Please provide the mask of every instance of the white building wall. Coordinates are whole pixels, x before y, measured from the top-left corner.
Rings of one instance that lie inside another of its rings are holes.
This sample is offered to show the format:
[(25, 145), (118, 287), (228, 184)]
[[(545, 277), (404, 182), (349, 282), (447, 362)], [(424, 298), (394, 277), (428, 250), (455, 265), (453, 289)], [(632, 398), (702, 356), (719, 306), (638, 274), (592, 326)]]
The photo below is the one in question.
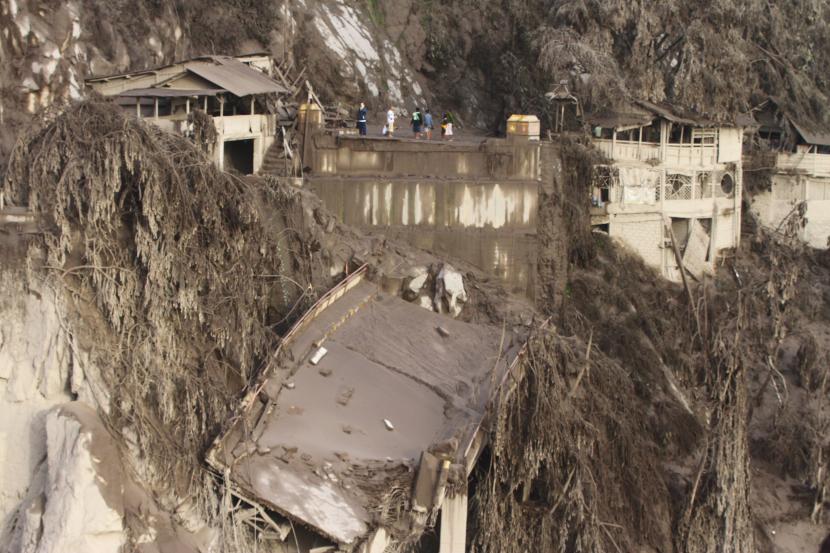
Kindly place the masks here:
[(824, 249), (828, 247), (828, 238), (830, 238), (830, 178), (821, 178), (790, 174), (777, 174), (772, 177), (772, 190), (753, 196), (751, 210), (764, 226), (775, 230), (800, 202), (806, 202), (806, 224), (799, 236), (812, 247)]
[(735, 217), (734, 213), (730, 213), (724, 214), (722, 211), (714, 220), (713, 224), (714, 228), (715, 251), (735, 247)]
[[(714, 249), (715, 256), (720, 250), (737, 247), (740, 237), (742, 166), (740, 155), (743, 133), (741, 129), (722, 128), (717, 131), (715, 144), (697, 145), (662, 144), (660, 152), (652, 145), (605, 140), (594, 140), (595, 145), (612, 158), (621, 172), (617, 189), (611, 191), (612, 201), (605, 206), (610, 235), (621, 240), (667, 278), (678, 281), (679, 274), (673, 253), (665, 247), (664, 219), (673, 218), (712, 220)], [(691, 176), (691, 183), (681, 188), (670, 189), (668, 177), (674, 174)], [(733, 175), (734, 189), (728, 198), (721, 189), (719, 179), (727, 172)], [(697, 180), (700, 173), (710, 173), (711, 186)], [(643, 174), (640, 193), (635, 195), (638, 170)], [(625, 190), (634, 184), (634, 190)]]
[(664, 255), (663, 240), (664, 234), (662, 217), (658, 212), (648, 214), (612, 215), (609, 222), (609, 233), (612, 238), (617, 238), (627, 245), (630, 249), (642, 257), (645, 263), (662, 271), (664, 264)]
[(830, 200), (815, 200), (808, 201), (806, 215), (807, 222), (803, 232), (803, 239), (812, 247), (816, 248), (827, 249), (830, 236)]

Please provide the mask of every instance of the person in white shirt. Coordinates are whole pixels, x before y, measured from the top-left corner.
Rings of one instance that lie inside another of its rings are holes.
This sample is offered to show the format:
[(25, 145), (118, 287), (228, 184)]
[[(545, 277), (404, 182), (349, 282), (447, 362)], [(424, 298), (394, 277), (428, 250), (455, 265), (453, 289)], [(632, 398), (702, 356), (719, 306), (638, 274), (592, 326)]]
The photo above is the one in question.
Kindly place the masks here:
[(396, 116), (393, 107), (390, 107), (387, 113), (386, 126), (386, 136), (392, 138), (395, 127), (395, 122)]

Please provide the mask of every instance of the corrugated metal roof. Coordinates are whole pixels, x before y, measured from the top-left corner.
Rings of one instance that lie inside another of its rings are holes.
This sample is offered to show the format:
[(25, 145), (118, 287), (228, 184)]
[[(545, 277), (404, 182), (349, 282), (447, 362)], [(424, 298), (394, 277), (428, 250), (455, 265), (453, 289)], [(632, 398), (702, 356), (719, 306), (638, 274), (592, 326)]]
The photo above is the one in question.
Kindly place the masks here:
[(284, 86), (257, 69), (253, 68), (233, 57), (212, 55), (196, 57), (192, 59), (142, 70), (87, 78), (85, 82), (90, 83), (127, 78), (155, 73), (179, 65), (184, 69), (210, 81), (237, 96), (245, 96), (253, 94), (275, 93), (284, 94), (289, 92)]
[(204, 61), (194, 61), (185, 63), (185, 69), (213, 83), (239, 97), (257, 94), (274, 93), (283, 94), (289, 92), (286, 88), (263, 73), (233, 58), (225, 56), (213, 56)]
[(667, 103), (658, 104), (644, 100), (637, 100), (636, 103), (640, 106), (656, 115), (674, 123), (693, 126), (718, 126), (718, 123), (709, 119), (690, 113), (681, 113), (673, 106)]
[(803, 119), (799, 123), (782, 104), (778, 98), (770, 97), (753, 114), (758, 125), (764, 130), (784, 131), (788, 122), (806, 143), (825, 146), (830, 146), (830, 132), (825, 128), (819, 128), (813, 124), (807, 124)]
[(825, 146), (830, 146), (830, 132), (813, 131), (801, 125), (800, 125), (790, 118), (790, 121), (795, 129), (808, 144), (820, 145)]
[(605, 128), (617, 128), (637, 126), (648, 126), (653, 122), (654, 116), (646, 111), (633, 107), (624, 111), (616, 111), (606, 110), (599, 112), (585, 115), (585, 119), (591, 126), (599, 126)]
[(225, 89), (191, 89), (151, 88), (140, 88), (124, 91), (118, 94), (119, 97), (163, 97), (167, 98), (172, 97), (203, 96), (215, 96), (220, 93), (227, 92)]

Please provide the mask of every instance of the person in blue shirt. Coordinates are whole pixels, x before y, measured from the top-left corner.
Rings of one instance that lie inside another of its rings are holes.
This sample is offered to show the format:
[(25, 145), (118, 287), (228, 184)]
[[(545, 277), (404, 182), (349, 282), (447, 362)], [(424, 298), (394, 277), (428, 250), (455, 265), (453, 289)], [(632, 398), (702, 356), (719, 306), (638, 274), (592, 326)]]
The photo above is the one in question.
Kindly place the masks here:
[(361, 102), (358, 112), (357, 119), (357, 124), (360, 135), (367, 135), (367, 110), (363, 102)]
[(430, 140), (432, 137), (432, 132), (434, 124), (432, 115), (430, 112), (429, 108), (426, 108), (424, 115), (424, 126), (427, 139)]

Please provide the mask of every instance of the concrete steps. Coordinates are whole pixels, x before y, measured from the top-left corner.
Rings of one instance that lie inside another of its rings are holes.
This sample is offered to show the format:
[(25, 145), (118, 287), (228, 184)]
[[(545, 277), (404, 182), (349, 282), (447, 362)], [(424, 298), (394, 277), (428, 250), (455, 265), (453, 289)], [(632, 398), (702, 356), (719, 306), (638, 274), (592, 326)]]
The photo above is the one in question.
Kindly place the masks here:
[[(281, 141), (275, 141), (269, 148), (264, 157), (263, 162), (259, 170), (259, 174), (271, 174), (281, 176), (285, 174), (286, 163), (282, 156), (283, 154), (283, 146)], [(289, 159), (288, 166), (290, 169), (291, 163)]]

